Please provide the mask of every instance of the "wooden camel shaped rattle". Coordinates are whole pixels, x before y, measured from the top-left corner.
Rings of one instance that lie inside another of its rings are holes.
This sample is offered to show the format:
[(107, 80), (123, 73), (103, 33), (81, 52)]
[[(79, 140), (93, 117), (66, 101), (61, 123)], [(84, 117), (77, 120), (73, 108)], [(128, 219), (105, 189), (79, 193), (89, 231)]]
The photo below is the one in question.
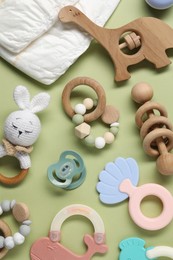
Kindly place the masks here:
[[(147, 60), (154, 64), (157, 69), (164, 67), (170, 64), (171, 62), (168, 58), (165, 52), (166, 49), (173, 48), (173, 29), (162, 21), (158, 19), (150, 17), (145, 17), (137, 19), (119, 28), (115, 29), (107, 29), (99, 26), (94, 23), (78, 9), (72, 6), (66, 6), (60, 10), (59, 15), (60, 20), (65, 23), (72, 22), (78, 25), (86, 31), (100, 43), (108, 52), (113, 61), (115, 69), (115, 81), (121, 81), (126, 80), (130, 78), (130, 74), (127, 70), (128, 66), (136, 64), (146, 59)], [(138, 46), (139, 50), (135, 54), (131, 55), (125, 54), (121, 49), (126, 46), (130, 49), (137, 48)], [(133, 33), (127, 36), (125, 39), (125, 43), (119, 45), (119, 40), (124, 34), (131, 32)]]

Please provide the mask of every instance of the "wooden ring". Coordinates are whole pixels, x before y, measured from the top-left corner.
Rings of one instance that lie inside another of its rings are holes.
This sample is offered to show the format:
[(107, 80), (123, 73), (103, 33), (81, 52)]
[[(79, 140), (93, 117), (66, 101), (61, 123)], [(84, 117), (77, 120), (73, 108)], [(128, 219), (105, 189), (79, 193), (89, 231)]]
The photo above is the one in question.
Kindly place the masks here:
[[(150, 118), (144, 122), (141, 128), (140, 132), (140, 136), (142, 140), (143, 140), (146, 135), (151, 131), (150, 129), (155, 127), (155, 129), (158, 128), (163, 128), (164, 125), (167, 129), (168, 129), (172, 131), (173, 129), (172, 123), (168, 119), (168, 118), (161, 116), (157, 117), (159, 116), (154, 116)], [(158, 126), (157, 128), (157, 125), (160, 125), (160, 127)]]
[[(0, 230), (3, 234), (4, 238), (5, 237), (11, 236), (12, 232), (10, 228), (7, 223), (1, 220), (0, 221)], [(7, 254), (8, 250), (8, 248), (7, 250), (4, 246), (4, 248), (0, 249), (0, 259), (1, 259)]]
[(142, 118), (144, 115), (144, 114), (155, 109), (159, 111), (161, 116), (167, 117), (168, 115), (166, 110), (164, 106), (163, 106), (158, 103), (150, 101), (148, 101), (137, 110), (135, 118), (136, 124), (140, 129), (143, 124)]
[(63, 91), (62, 96), (62, 101), (63, 107), (67, 115), (72, 118), (75, 114), (74, 110), (73, 109), (70, 104), (70, 98), (72, 90), (76, 87), (80, 85), (86, 85), (90, 87), (96, 92), (98, 99), (98, 103), (96, 107), (93, 111), (89, 113), (84, 115), (84, 121), (88, 123), (93, 121), (100, 117), (103, 113), (105, 109), (106, 103), (106, 99), (105, 92), (102, 86), (96, 81), (90, 78), (86, 77), (78, 77), (74, 79), (67, 83)]
[(15, 185), (19, 183), (24, 179), (27, 174), (29, 170), (29, 168), (27, 169), (22, 169), (19, 174), (13, 177), (7, 177), (2, 174), (0, 174), (0, 183), (7, 185)]
[(156, 129), (152, 131), (144, 138), (143, 143), (143, 147), (145, 152), (149, 155), (154, 156), (158, 156), (160, 154), (159, 151), (153, 148), (152, 148), (151, 144), (158, 138), (160, 137), (164, 137), (163, 141), (164, 143), (165, 139), (168, 139), (168, 142), (166, 143), (165, 144), (168, 151), (170, 151), (173, 147), (173, 132), (171, 130), (163, 128), (164, 129), (160, 128), (162, 129)]

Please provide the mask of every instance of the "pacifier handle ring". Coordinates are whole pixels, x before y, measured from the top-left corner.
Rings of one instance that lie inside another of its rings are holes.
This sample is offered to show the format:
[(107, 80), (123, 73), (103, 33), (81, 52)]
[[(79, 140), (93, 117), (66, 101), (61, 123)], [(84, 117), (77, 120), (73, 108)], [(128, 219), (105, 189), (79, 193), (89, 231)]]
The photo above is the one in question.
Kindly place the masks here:
[(74, 151), (70, 150), (66, 150), (68, 151), (64, 151), (60, 156), (60, 161), (62, 157), (66, 157), (65, 158), (71, 155), (72, 156), (75, 158), (73, 159), (72, 157), (72, 159), (76, 162), (74, 159), (77, 159), (77, 160), (79, 163), (79, 167), (77, 168), (79, 172), (82, 171), (83, 167), (84, 169), (84, 163), (82, 158), (79, 154)]
[[(170, 223), (173, 217), (173, 209), (169, 206), (173, 204), (173, 198), (170, 192), (162, 186), (161, 185), (149, 183), (136, 188), (137, 187), (133, 188), (136, 190), (130, 195), (129, 204), (129, 212), (134, 222), (139, 226), (144, 229), (149, 230), (158, 230), (163, 228)], [(140, 207), (142, 200), (146, 197), (151, 195), (155, 196), (160, 199), (163, 205), (163, 209), (160, 215), (156, 217), (152, 218), (151, 218), (144, 216)]]
[(27, 174), (29, 170), (29, 168), (27, 169), (21, 169), (21, 170), (18, 175), (17, 175), (13, 177), (7, 177), (0, 173), (0, 183), (4, 184), (5, 185), (15, 185), (19, 183), (24, 179)]
[(70, 101), (70, 97), (73, 89), (78, 86), (81, 85), (86, 85), (91, 88), (96, 92), (98, 99), (98, 103), (95, 109), (91, 112), (84, 115), (84, 121), (88, 123), (93, 121), (99, 118), (103, 113), (105, 109), (106, 103), (106, 99), (105, 92), (102, 86), (96, 81), (95, 80), (88, 77), (78, 77), (71, 80), (71, 81), (67, 83), (63, 91), (62, 96), (62, 101), (63, 107), (67, 115), (71, 118), (75, 115), (75, 112), (71, 106)]
[[(0, 229), (2, 232), (5, 238), (6, 237), (11, 236), (12, 234), (12, 232), (10, 228), (6, 222), (2, 220), (0, 220)], [(0, 250), (0, 259), (1, 259), (8, 253), (8, 249), (4, 247)]]
[(85, 205), (79, 204), (72, 204), (62, 209), (54, 218), (51, 225), (50, 232), (50, 239), (55, 242), (59, 242), (61, 238), (60, 235), (61, 231), (61, 227), (64, 221), (68, 218), (74, 215), (80, 215), (84, 216), (90, 220), (93, 225), (94, 229), (94, 237), (95, 241), (97, 244), (101, 244), (104, 243), (105, 239), (105, 230), (103, 221), (97, 212), (93, 209)]
[(158, 257), (168, 257), (172, 259), (173, 259), (173, 247), (165, 246), (157, 246), (151, 249), (147, 250), (146, 255), (149, 259), (152, 259)]

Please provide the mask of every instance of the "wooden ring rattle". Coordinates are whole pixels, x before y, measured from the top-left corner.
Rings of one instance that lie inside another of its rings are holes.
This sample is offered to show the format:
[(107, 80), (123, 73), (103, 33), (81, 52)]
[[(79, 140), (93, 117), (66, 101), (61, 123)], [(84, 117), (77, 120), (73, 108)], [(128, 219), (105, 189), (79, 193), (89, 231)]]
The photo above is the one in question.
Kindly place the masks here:
[[(140, 227), (147, 230), (158, 230), (163, 228), (170, 223), (173, 218), (173, 207), (169, 206), (173, 204), (173, 198), (170, 192), (166, 189), (163, 186), (151, 183), (136, 187), (138, 182), (139, 176), (139, 171), (138, 166), (135, 160), (131, 158), (126, 159), (122, 158), (116, 158), (115, 162), (111, 162), (106, 164), (105, 168), (99, 175), (99, 181), (97, 185), (97, 190), (100, 194), (100, 199), (103, 203), (108, 204), (115, 204), (120, 202), (124, 200), (129, 197), (129, 212), (131, 217), (136, 224)], [(163, 205), (163, 209), (160, 215), (154, 218), (150, 218), (143, 215), (140, 206), (142, 201), (146, 196), (154, 195), (160, 199)]]
[[(158, 157), (156, 163), (157, 168), (160, 173), (164, 175), (169, 175), (173, 174), (173, 154), (169, 153), (173, 146), (173, 126), (167, 117), (168, 116), (165, 107), (164, 107), (158, 103), (151, 101), (153, 95), (153, 91), (151, 86), (146, 83), (141, 82), (135, 85), (132, 89), (131, 94), (132, 98), (136, 103), (141, 104), (141, 107), (137, 110), (135, 118), (136, 124), (140, 129), (140, 135), (143, 142), (143, 146), (144, 150), (148, 155)], [(159, 116), (155, 111), (159, 112)]]
[(86, 85), (93, 89), (96, 93), (98, 98), (98, 102), (96, 107), (95, 110), (87, 114), (85, 114), (84, 118), (85, 122), (91, 122), (95, 120), (100, 117), (103, 113), (105, 109), (106, 103), (105, 91), (99, 83), (93, 79), (86, 77), (78, 77), (74, 79), (67, 83), (63, 91), (62, 96), (62, 101), (63, 107), (67, 115), (72, 118), (75, 114), (75, 112), (71, 106), (70, 103), (70, 98), (72, 90), (76, 87), (80, 85)]
[[(62, 209), (54, 218), (52, 222), (49, 234), (49, 237), (45, 237), (41, 238), (34, 243), (31, 248), (30, 255), (32, 260), (37, 258), (41, 260), (46, 259), (53, 259), (56, 255), (56, 258), (61, 259), (72, 259), (76, 260), (80, 258), (84, 260), (89, 260), (96, 252), (104, 254), (109, 248), (105, 245), (105, 231), (104, 224), (101, 218), (96, 211), (89, 207), (81, 204), (73, 204)], [(81, 256), (75, 254), (60, 244), (61, 234), (61, 227), (64, 221), (68, 218), (75, 215), (81, 215), (89, 219), (92, 223), (94, 227), (94, 233), (93, 237), (89, 235), (84, 235), (84, 241), (88, 248), (87, 252)], [(50, 246), (53, 250), (47, 250)]]
[(24, 179), (27, 174), (29, 170), (29, 168), (27, 169), (22, 169), (19, 173), (19, 174), (13, 177), (7, 177), (0, 173), (0, 183), (7, 185), (15, 185), (19, 183)]
[(17, 204), (15, 200), (9, 201), (10, 200), (5, 200), (1, 202), (0, 207), (0, 211), (1, 215), (5, 212), (12, 211), (13, 216), (17, 222), (21, 223), (20, 227), (18, 232), (14, 233), (14, 235), (11, 235), (11, 231), (7, 224), (5, 222), (1, 221), (0, 222), (0, 228), (2, 231), (3, 235), (0, 236), (0, 259), (5, 256), (8, 250), (13, 249), (16, 245), (20, 245), (24, 243), (25, 239), (25, 237), (29, 235), (31, 222), (28, 218), (29, 218), (29, 211), (27, 206), (23, 203), (18, 203)]

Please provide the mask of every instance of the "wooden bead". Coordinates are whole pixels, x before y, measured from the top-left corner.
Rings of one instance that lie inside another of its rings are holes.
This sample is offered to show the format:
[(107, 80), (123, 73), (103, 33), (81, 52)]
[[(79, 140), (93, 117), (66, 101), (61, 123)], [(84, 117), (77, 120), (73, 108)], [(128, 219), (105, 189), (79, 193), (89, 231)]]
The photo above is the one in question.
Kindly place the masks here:
[(27, 204), (21, 203), (16, 203), (13, 208), (12, 211), (14, 217), (18, 222), (22, 222), (28, 219), (29, 217), (29, 210), (27, 206), (25, 205)]
[(101, 117), (102, 121), (106, 124), (111, 124), (119, 120), (119, 111), (114, 107), (110, 105), (107, 105), (105, 108), (104, 112)]
[[(1, 234), (5, 237), (11, 236), (12, 234), (10, 227), (4, 222), (5, 221), (0, 220), (0, 230)], [(8, 248), (7, 250), (4, 246), (1, 250), (0, 248), (0, 259), (1, 259), (7, 254), (8, 250)]]
[(105, 142), (108, 144), (114, 143), (113, 142), (115, 138), (113, 134), (114, 133), (108, 132), (107, 131), (104, 135)]
[(142, 82), (137, 84), (132, 88), (131, 95), (132, 99), (137, 103), (142, 104), (152, 99), (153, 95), (153, 91), (151, 86), (149, 84)]
[(91, 98), (87, 98), (83, 100), (83, 103), (87, 110), (88, 110), (92, 109), (94, 105), (94, 102)]
[(158, 171), (164, 175), (169, 175), (173, 174), (173, 154), (167, 153), (165, 154), (163, 154), (159, 156), (156, 162), (156, 164)]
[(91, 129), (90, 125), (84, 122), (84, 123), (81, 124), (75, 127), (75, 134), (78, 138), (82, 139), (89, 135), (90, 133), (90, 127)]

